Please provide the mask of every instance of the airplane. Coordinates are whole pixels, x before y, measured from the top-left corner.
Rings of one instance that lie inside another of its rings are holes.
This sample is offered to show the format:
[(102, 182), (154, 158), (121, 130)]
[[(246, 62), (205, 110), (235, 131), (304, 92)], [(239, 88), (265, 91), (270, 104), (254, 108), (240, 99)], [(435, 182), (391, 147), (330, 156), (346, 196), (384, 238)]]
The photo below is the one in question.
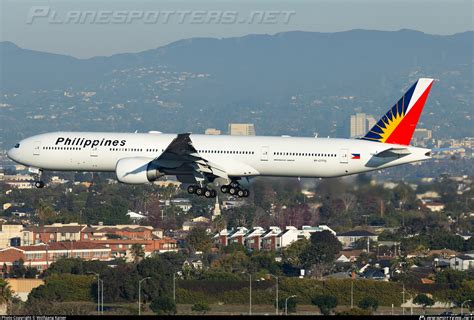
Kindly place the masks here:
[(186, 184), (188, 193), (212, 198), (217, 196), (217, 191), (210, 185), (219, 184), (221, 192), (240, 197), (249, 197), (249, 191), (246, 187), (250, 179), (259, 176), (314, 178), (338, 177), (361, 173), (429, 159), (431, 155), (431, 149), (414, 147), (409, 144), (434, 80), (427, 78), (419, 78), (393, 107), (362, 137), (354, 139), (303, 137), (204, 135), (187, 133), (166, 134), (155, 131), (144, 133), (82, 132), (55, 132), (36, 135), (22, 140), (7, 152), (8, 157), (14, 161), (29, 167), (36, 180), (33, 184), (39, 189), (46, 185), (40, 180), (43, 170), (66, 171), (115, 172), (118, 181), (127, 184), (143, 184), (152, 182), (166, 175), (176, 176), (179, 181)]

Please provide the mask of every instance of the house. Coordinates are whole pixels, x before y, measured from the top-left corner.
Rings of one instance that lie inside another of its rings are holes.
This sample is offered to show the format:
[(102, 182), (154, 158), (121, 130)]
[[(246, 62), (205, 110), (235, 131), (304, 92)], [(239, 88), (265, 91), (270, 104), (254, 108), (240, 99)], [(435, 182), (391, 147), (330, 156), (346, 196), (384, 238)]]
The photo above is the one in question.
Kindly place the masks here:
[(184, 270), (187, 269), (202, 270), (203, 268), (203, 263), (201, 259), (197, 258), (187, 258), (183, 263), (182, 269)]
[(64, 242), (54, 242), (50, 244), (44, 244), (25, 246), (11, 247), (0, 250), (0, 265), (6, 265), (7, 270), (1, 270), (8, 273), (14, 264), (21, 259), (23, 260), (26, 267), (30, 266), (35, 268), (39, 271), (43, 271), (49, 267), (49, 265), (58, 259), (64, 257), (68, 257), (81, 258), (85, 260), (94, 260), (107, 261), (111, 259), (111, 249), (97, 243), (85, 242), (66, 241)]
[(129, 225), (116, 225), (112, 226), (96, 225), (87, 226), (81, 230), (81, 240), (104, 240), (110, 238), (133, 239), (151, 239), (158, 238), (162, 237), (162, 230), (155, 229), (151, 226)]
[(336, 262), (348, 263), (349, 262), (354, 262), (358, 259), (362, 252), (365, 252), (365, 250), (344, 250), (340, 252), (339, 251), (338, 257), (336, 260)]
[(228, 245), (228, 239), (229, 235), (233, 232), (233, 229), (227, 229), (227, 228), (222, 230), (215, 235), (213, 237), (214, 244), (219, 247), (226, 246)]
[(378, 236), (375, 234), (369, 231), (365, 230), (353, 230), (343, 233), (338, 233), (337, 236), (338, 239), (342, 244), (344, 248), (349, 248), (353, 246), (358, 240), (363, 239), (370, 239), (370, 241), (375, 241), (375, 243), (378, 239)]
[(277, 248), (277, 236), (282, 232), (280, 228), (279, 227), (271, 226), (265, 233), (261, 235), (261, 242), (262, 240), (261, 248), (267, 250), (276, 250)]
[(32, 244), (47, 243), (53, 242), (68, 241), (77, 241), (81, 240), (81, 231), (87, 226), (76, 223), (65, 224), (57, 223), (56, 224), (41, 226), (31, 226), (24, 229), (32, 233)]
[(266, 231), (262, 228), (260, 227), (256, 227), (252, 229), (245, 235), (245, 245), (248, 249), (253, 250), (260, 250), (261, 248), (261, 237), (265, 232)]
[(211, 220), (208, 218), (201, 216), (194, 218), (189, 221), (185, 221), (182, 226), (182, 230), (185, 231), (189, 231), (194, 228), (198, 227), (207, 228), (209, 225)]
[(465, 271), (470, 269), (474, 269), (474, 255), (469, 255), (463, 254), (465, 255), (460, 255), (452, 258), (449, 260), (451, 269), (462, 271)]
[(27, 230), (21, 225), (10, 225), (4, 224), (0, 226), (1, 229), (0, 234), (0, 249), (6, 248), (11, 246), (28, 245), (33, 244), (33, 240), (32, 233)]
[(142, 212), (137, 213), (132, 211), (128, 211), (126, 215), (134, 222), (137, 222), (146, 218), (146, 216), (142, 214), (140, 213)]
[(248, 229), (244, 227), (237, 227), (234, 231), (229, 234), (228, 239), (228, 244), (235, 243), (239, 244), (244, 245), (245, 239), (245, 238), (246, 233), (247, 235)]
[(361, 277), (372, 280), (387, 280), (388, 282), (388, 271), (381, 269), (371, 267), (367, 267), (361, 274)]
[(132, 255), (131, 250), (132, 246), (138, 244), (142, 246), (146, 257), (154, 253), (174, 252), (178, 252), (177, 240), (165, 237), (161, 239), (103, 239), (99, 240), (97, 239), (89, 240), (88, 242), (102, 245), (111, 250), (111, 256), (114, 258), (124, 258), (128, 261), (132, 261), (134, 257)]
[(313, 233), (318, 232), (324, 231), (328, 231), (335, 235), (337, 234), (332, 229), (325, 225), (315, 227), (309, 226), (302, 226), (301, 230), (293, 226), (287, 226), (286, 229), (277, 236), (277, 248), (281, 249), (288, 247), (292, 243), (301, 239), (309, 239)]
[(186, 213), (187, 212), (191, 209), (192, 205), (191, 201), (189, 199), (183, 198), (174, 198), (176, 199), (166, 200), (160, 200), (160, 203), (165, 206), (174, 206), (179, 208), (184, 212)]

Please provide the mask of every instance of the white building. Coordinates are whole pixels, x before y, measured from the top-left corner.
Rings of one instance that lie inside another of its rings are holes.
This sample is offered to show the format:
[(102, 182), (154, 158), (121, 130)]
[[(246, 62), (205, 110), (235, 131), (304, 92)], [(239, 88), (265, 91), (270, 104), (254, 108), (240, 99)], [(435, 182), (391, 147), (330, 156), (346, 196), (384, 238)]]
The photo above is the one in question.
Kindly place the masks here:
[(474, 269), (474, 254), (468, 254), (470, 255), (465, 255), (457, 256), (450, 259), (450, 265), (451, 269), (462, 271), (465, 271), (470, 269)]

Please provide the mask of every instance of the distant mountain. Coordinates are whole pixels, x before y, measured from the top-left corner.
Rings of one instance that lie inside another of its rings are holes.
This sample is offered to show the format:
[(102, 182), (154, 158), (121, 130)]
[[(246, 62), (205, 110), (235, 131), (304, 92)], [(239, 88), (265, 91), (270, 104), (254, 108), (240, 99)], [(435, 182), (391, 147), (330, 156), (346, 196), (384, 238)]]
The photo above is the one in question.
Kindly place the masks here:
[[(98, 118), (109, 119), (110, 128), (127, 130), (134, 128), (199, 131), (208, 126), (224, 128), (227, 121), (251, 121), (256, 123), (258, 133), (279, 134), (313, 134), (345, 135), (342, 123), (355, 111), (363, 111), (377, 115), (383, 112), (413, 80), (421, 76), (430, 76), (438, 79), (431, 97), (425, 122), (443, 134), (468, 135), (461, 126), (473, 124), (467, 115), (472, 115), (473, 75), (473, 57), (474, 31), (447, 36), (432, 35), (410, 30), (392, 32), (360, 30), (336, 33), (288, 32), (273, 35), (252, 35), (227, 39), (197, 38), (179, 41), (152, 50), (86, 59), (22, 49), (10, 42), (0, 42), (1, 80), (1, 94), (19, 94), (23, 99), (7, 99), (1, 102), (17, 107), (26, 106), (29, 98), (31, 109), (41, 100), (44, 106), (56, 101), (54, 110), (41, 108), (40, 116), (61, 118), (60, 106), (66, 107), (71, 100), (57, 97), (59, 92), (95, 91), (96, 95), (90, 99), (75, 101), (75, 107), (79, 104), (94, 110), (82, 115), (81, 128), (94, 127)], [(14, 112), (0, 109), (0, 120), (15, 120)], [(125, 104), (129, 117), (120, 116), (120, 108), (109, 110), (115, 104)], [(149, 118), (150, 111), (157, 117), (172, 120), (158, 123)], [(32, 121), (33, 131), (44, 129), (37, 121)], [(17, 116), (35, 117), (35, 113), (30, 110)], [(57, 123), (58, 129), (70, 125), (66, 120)], [(48, 90), (39, 97), (32, 93), (39, 90)], [(440, 119), (448, 119), (447, 124), (440, 124)], [(44, 128), (52, 128), (49, 122)]]

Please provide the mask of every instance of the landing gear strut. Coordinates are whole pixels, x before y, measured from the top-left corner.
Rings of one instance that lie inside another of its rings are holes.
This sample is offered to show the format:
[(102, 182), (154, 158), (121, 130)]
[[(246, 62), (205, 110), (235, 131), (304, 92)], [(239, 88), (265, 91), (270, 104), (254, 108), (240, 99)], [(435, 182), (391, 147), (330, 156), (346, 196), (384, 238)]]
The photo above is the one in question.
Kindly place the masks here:
[(215, 190), (206, 188), (207, 187), (202, 187), (195, 185), (192, 185), (188, 186), (187, 190), (189, 194), (195, 194), (199, 196), (204, 196), (207, 198), (214, 198), (217, 196), (217, 192)]
[(233, 181), (228, 185), (222, 185), (221, 188), (221, 192), (224, 193), (228, 193), (232, 195), (235, 195), (239, 197), (248, 197), (250, 193), (249, 192), (247, 189), (241, 188), (240, 184), (237, 182)]
[(36, 169), (34, 172), (34, 179), (35, 177), (34, 186), (37, 188), (44, 188), (45, 184), (41, 179), (42, 171), (41, 169)]

